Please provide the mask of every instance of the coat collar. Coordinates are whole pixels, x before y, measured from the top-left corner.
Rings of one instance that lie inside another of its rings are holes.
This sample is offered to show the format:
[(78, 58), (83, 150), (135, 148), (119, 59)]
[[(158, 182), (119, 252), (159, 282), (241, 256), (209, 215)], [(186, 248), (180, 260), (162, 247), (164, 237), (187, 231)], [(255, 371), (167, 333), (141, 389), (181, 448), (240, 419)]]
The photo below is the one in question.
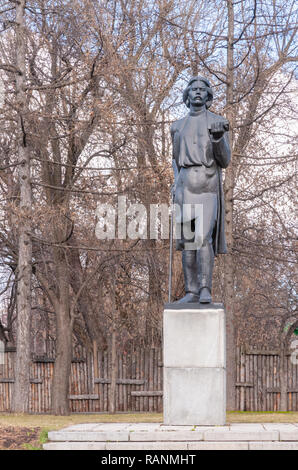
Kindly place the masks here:
[[(223, 119), (220, 115), (217, 115), (213, 113), (206, 109), (207, 124), (207, 128), (210, 129), (211, 129), (211, 124), (216, 121)], [(189, 112), (187, 115), (183, 117), (180, 121), (176, 121), (178, 124), (179, 122), (178, 127), (179, 131), (183, 128), (190, 114)]]

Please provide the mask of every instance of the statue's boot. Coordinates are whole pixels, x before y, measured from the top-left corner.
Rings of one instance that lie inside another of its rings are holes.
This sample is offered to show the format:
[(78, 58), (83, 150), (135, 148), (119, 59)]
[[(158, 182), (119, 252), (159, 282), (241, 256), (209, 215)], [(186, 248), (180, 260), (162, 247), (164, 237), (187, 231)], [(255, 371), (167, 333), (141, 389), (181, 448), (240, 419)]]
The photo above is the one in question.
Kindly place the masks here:
[(199, 301), (200, 303), (204, 303), (209, 304), (207, 303), (212, 303), (211, 291), (210, 291), (208, 287), (203, 287), (200, 291)]
[(214, 253), (213, 249), (212, 242), (207, 242), (206, 244), (205, 242), (197, 253), (198, 278), (199, 284), (199, 299), (200, 303), (211, 303), (212, 301), (211, 291), (212, 287), (212, 277), (214, 262)]
[(199, 303), (199, 295), (191, 293), (186, 293), (186, 295), (182, 298), (177, 301), (173, 302), (173, 303), (177, 304), (192, 303)]
[(196, 250), (183, 250), (182, 255), (182, 263), (184, 276), (185, 286), (185, 291), (186, 295), (182, 298), (174, 303), (180, 304), (183, 303), (199, 302), (199, 287), (197, 273)]

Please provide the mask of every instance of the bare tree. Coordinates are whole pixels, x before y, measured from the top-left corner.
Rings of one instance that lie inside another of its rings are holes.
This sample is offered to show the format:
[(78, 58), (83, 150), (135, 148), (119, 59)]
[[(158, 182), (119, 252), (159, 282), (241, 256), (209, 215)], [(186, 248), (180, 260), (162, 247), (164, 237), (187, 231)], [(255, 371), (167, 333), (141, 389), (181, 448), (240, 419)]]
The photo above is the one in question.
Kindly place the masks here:
[(17, 280), (17, 341), (16, 339), (17, 350), (15, 370), (15, 380), (13, 402), (13, 412), (29, 412), (29, 396), (30, 340), (31, 298), (32, 255), (31, 224), (32, 198), (31, 193), (30, 170), (30, 156), (27, 138), (27, 122), (26, 115), (28, 111), (27, 107), (25, 87), (26, 81), (26, 66), (25, 62), (26, 52), (26, 42), (25, 9), (26, 1), (22, 0), (16, 4), (15, 30), (16, 40), (16, 102), (18, 121), (18, 153), (19, 163), (20, 209), (18, 255)]

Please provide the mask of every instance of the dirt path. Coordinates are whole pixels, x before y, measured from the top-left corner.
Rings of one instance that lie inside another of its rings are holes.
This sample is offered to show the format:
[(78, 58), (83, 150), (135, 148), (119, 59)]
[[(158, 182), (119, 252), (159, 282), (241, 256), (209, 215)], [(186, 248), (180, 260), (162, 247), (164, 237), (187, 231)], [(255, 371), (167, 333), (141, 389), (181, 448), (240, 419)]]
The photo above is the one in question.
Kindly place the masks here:
[(24, 450), (32, 448), (37, 448), (41, 447), (39, 440), (39, 436), (42, 428), (37, 427), (33, 428), (19, 427), (0, 427), (0, 450)]

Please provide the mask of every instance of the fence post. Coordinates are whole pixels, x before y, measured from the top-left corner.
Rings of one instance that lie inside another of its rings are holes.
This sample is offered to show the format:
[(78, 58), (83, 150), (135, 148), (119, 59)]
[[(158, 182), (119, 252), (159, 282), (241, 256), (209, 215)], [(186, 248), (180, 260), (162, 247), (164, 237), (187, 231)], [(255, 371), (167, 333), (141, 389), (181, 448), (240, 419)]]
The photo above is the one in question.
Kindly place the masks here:
[(279, 369), (280, 375), (280, 411), (287, 411), (287, 381), (286, 366), (286, 362), (285, 347), (286, 346), (282, 345), (280, 351), (280, 371)]
[(117, 358), (116, 337), (116, 328), (114, 323), (112, 331), (111, 346), (111, 380), (110, 387), (109, 408), (109, 412), (111, 413), (115, 413), (116, 391), (117, 369)]

